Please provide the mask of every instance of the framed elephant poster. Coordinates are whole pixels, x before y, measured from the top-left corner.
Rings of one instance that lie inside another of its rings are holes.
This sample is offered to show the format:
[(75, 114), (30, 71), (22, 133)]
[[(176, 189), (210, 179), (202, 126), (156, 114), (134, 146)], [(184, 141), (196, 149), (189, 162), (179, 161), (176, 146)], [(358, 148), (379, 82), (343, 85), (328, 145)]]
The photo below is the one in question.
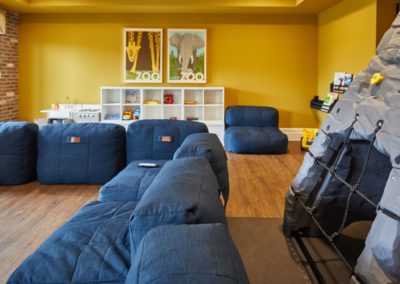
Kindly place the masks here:
[(168, 83), (206, 83), (206, 29), (168, 29)]
[(124, 68), (123, 75), (124, 73), (124, 82), (129, 83), (162, 83), (162, 29), (145, 29), (127, 28), (123, 30), (124, 40), (123, 64)]

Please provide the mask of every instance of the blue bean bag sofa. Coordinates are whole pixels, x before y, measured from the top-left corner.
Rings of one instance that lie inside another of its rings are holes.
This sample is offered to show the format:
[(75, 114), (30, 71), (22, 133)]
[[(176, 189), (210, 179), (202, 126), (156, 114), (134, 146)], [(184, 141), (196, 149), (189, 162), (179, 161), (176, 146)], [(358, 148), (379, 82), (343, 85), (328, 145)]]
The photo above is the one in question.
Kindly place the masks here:
[(241, 154), (282, 154), (287, 153), (288, 139), (286, 135), (280, 131), (278, 127), (279, 117), (279, 113), (275, 108), (269, 107), (243, 106), (232, 106), (227, 109), (225, 120), (225, 133), (224, 140), (225, 148), (230, 152)]
[(46, 184), (103, 184), (109, 181), (121, 170), (125, 167), (125, 127), (114, 124), (90, 123), (83, 123), (81, 124), (52, 124), (41, 127), (39, 132), (38, 145), (37, 175), (39, 183)]
[[(145, 152), (135, 151), (132, 145), (127, 145), (126, 156), (132, 159), (124, 169), (101, 188), (98, 201), (91, 202), (78, 211), (73, 217), (53, 233), (35, 252), (22, 263), (10, 277), (7, 283), (147, 283), (201, 283), (248, 283), (247, 276), (240, 258), (227, 230), (223, 203), (219, 200), (221, 193), (227, 200), (229, 192), (226, 154), (218, 138), (213, 134), (206, 133), (208, 128), (202, 123), (183, 121), (168, 121), (160, 121), (163, 127), (159, 128), (156, 121), (134, 123), (129, 127), (126, 140)], [(46, 165), (45, 161), (62, 161), (66, 155), (68, 160), (74, 152), (71, 137), (79, 137), (78, 142), (83, 143), (100, 136), (91, 136), (88, 126), (77, 126), (78, 133), (68, 127), (58, 126), (41, 128), (40, 148), (45, 154), (41, 166)], [(102, 125), (93, 132), (110, 135), (102, 145), (108, 149), (103, 153), (105, 158), (112, 149), (117, 157), (115, 161), (120, 161), (120, 129)], [(51, 176), (51, 182), (71, 181), (70, 171), (54, 171), (40, 168)], [(83, 145), (78, 152), (84, 161), (91, 160), (84, 153), (91, 153), (91, 146)], [(159, 167), (145, 168), (137, 166), (141, 161), (158, 163)], [(162, 257), (167, 257), (166, 252), (174, 262), (163, 263)], [(88, 184), (91, 179), (81, 175), (81, 180)], [(82, 165), (81, 171), (87, 171), (86, 165)], [(66, 146), (67, 153), (64, 148), (64, 141), (69, 141)], [(159, 246), (161, 251), (152, 251)], [(110, 146), (112, 141), (118, 145)]]
[(37, 140), (38, 132), (38, 128), (35, 124), (24, 122), (5, 122), (0, 124), (0, 185), (16, 185), (30, 182), (36, 179)]
[[(173, 226), (164, 228), (164, 235), (175, 238), (171, 241), (163, 240), (163, 250), (172, 252), (171, 257), (175, 254), (176, 243), (185, 244), (188, 236), (198, 233), (199, 239), (191, 239), (198, 247), (187, 244), (185, 258), (175, 255), (176, 260), (181, 259), (181, 265), (191, 267), (199, 262), (197, 253), (200, 249), (206, 255), (212, 253), (211, 249), (218, 248), (210, 259), (202, 259), (203, 267), (184, 275), (175, 275), (173, 279), (177, 283), (196, 283), (191, 281), (202, 276), (198, 273), (215, 274), (212, 279), (226, 275), (234, 275), (240, 280), (234, 283), (249, 283), (239, 256), (224, 227), (226, 222), (223, 207), (218, 198), (218, 184), (216, 177), (207, 159), (200, 157), (171, 160), (166, 163), (143, 196), (138, 202), (134, 201), (105, 202), (95, 201), (90, 203), (77, 212), (75, 216), (57, 230), (29, 257), (21, 264), (8, 280), (8, 284), (23, 283), (131, 283), (127, 277), (130, 270), (143, 269), (142, 274), (148, 273), (149, 266), (135, 267), (137, 261), (146, 262), (145, 257), (149, 257), (152, 252), (148, 250), (148, 246), (160, 245), (160, 241), (150, 235), (143, 245), (143, 239), (154, 229), (164, 225), (197, 224), (224, 224), (219, 226), (209, 226), (202, 234), (191, 227), (183, 227), (177, 232), (167, 233), (174, 230)], [(158, 269), (162, 265), (160, 262), (153, 267), (160, 273)], [(164, 264), (166, 269), (172, 269), (171, 265)], [(144, 280), (134, 283), (150, 283)], [(143, 255), (142, 251), (147, 251), (147, 255)], [(182, 267), (176, 261), (175, 265)], [(185, 228), (190, 231), (184, 233)], [(217, 271), (215, 264), (219, 264)]]

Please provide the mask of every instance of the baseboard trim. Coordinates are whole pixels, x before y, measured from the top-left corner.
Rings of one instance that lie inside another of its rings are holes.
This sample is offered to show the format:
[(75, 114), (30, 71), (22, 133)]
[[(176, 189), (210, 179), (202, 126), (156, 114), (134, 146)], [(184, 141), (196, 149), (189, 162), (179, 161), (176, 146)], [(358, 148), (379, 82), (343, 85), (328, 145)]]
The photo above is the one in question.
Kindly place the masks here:
[(280, 128), (280, 130), (288, 136), (288, 140), (291, 141), (300, 141), (302, 136), (302, 129), (304, 128)]

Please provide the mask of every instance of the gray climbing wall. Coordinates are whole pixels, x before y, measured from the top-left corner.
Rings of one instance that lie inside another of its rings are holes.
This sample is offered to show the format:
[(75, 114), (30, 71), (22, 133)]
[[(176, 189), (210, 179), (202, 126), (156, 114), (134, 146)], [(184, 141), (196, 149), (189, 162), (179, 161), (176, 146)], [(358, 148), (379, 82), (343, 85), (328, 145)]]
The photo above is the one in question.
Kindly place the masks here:
[[(309, 235), (320, 235), (319, 231), (309, 215), (299, 203), (299, 197), (330, 234), (340, 227), (341, 218), (332, 218), (332, 212), (344, 212), (348, 193), (335, 191), (321, 180), (329, 180), (330, 173), (325, 170), (315, 162), (315, 156), (324, 163), (329, 164), (350, 130), (354, 121), (354, 126), (350, 136), (351, 140), (371, 140), (373, 133), (377, 128), (378, 121), (383, 121), (381, 128), (377, 133), (374, 147), (381, 153), (389, 157), (392, 165), (388, 178), (384, 185), (384, 190), (378, 206), (384, 210), (378, 210), (371, 229), (368, 235), (365, 248), (358, 260), (355, 270), (356, 275), (365, 283), (400, 283), (400, 222), (382, 211), (388, 210), (400, 217), (400, 19), (399, 15), (385, 35), (377, 50), (377, 55), (373, 57), (368, 66), (363, 72), (357, 75), (348, 90), (343, 97), (335, 106), (324, 122), (319, 133), (310, 149), (311, 154), (306, 154), (303, 163), (286, 196), (286, 205), (283, 231), (288, 236), (300, 229), (306, 229)], [(370, 81), (373, 73), (381, 73), (384, 77), (384, 81), (378, 85), (371, 85)]]

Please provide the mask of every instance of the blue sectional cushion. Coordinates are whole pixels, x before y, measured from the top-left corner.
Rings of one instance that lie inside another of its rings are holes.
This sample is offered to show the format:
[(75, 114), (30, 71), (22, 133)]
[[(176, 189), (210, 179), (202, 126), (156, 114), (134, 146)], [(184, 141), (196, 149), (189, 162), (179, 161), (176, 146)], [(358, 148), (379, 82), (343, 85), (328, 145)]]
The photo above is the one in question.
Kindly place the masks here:
[(174, 155), (174, 159), (186, 157), (203, 157), (207, 159), (210, 163), (213, 170), (216, 176), (222, 193), (226, 203), (228, 201), (229, 193), (229, 179), (227, 161), (227, 157), (224, 149), (217, 135), (208, 133), (199, 133), (190, 135), (189, 135), (175, 153)]
[(232, 106), (227, 109), (226, 113), (225, 122), (227, 128), (231, 126), (243, 126), (266, 127), (278, 127), (279, 118), (279, 114), (276, 109), (271, 107), (243, 106)]
[(160, 225), (169, 224), (186, 224), (209, 223), (226, 223), (223, 207), (219, 200), (219, 187), (215, 176), (209, 163), (205, 158), (199, 157), (193, 158), (183, 158), (170, 161), (166, 163), (144, 194), (131, 216), (130, 224), (131, 240), (131, 249), (134, 253), (144, 235), (151, 229)]
[(288, 137), (277, 128), (273, 127), (239, 127), (233, 126), (226, 129), (224, 139), (226, 148), (229, 152), (245, 154), (280, 154), (287, 153)]
[(32, 181), (36, 178), (37, 139), (38, 133), (38, 126), (34, 124), (25, 122), (7, 122), (3, 123), (0, 123), (0, 185), (14, 185), (26, 183)]
[(172, 225), (160, 226), (148, 232), (143, 239), (133, 260), (132, 265), (128, 274), (126, 283), (133, 284), (172, 284), (213, 283), (217, 284), (228, 283), (244, 284), (249, 283), (246, 272), (239, 254), (231, 238), (225, 225), (221, 224), (200, 224), (198, 225)]
[(207, 133), (209, 128), (204, 124), (199, 122), (172, 120), (140, 120), (130, 124), (127, 131), (127, 148), (126, 146), (127, 162), (129, 163), (136, 160), (169, 160), (173, 158), (174, 153), (188, 135), (195, 133)]
[[(144, 160), (142, 161), (138, 161), (132, 162), (116, 176), (110, 181), (101, 187), (99, 194), (99, 201), (139, 201), (148, 187), (149, 187), (167, 160)], [(160, 167), (152, 168), (138, 167), (140, 162), (149, 162), (158, 164)]]
[(103, 203), (95, 201), (90, 203), (77, 212), (75, 216), (57, 230), (29, 257), (19, 267), (11, 276), (8, 283), (103, 283), (124, 283), (130, 266), (129, 232), (128, 228), (130, 214), (137, 204), (136, 202), (109, 202)]
[(57, 124), (47, 125), (40, 128), (38, 144), (38, 152), (37, 172), (39, 182), (46, 184), (104, 184), (113, 178), (119, 171), (125, 167), (125, 127), (114, 124), (90, 123), (84, 123), (82, 124)]

